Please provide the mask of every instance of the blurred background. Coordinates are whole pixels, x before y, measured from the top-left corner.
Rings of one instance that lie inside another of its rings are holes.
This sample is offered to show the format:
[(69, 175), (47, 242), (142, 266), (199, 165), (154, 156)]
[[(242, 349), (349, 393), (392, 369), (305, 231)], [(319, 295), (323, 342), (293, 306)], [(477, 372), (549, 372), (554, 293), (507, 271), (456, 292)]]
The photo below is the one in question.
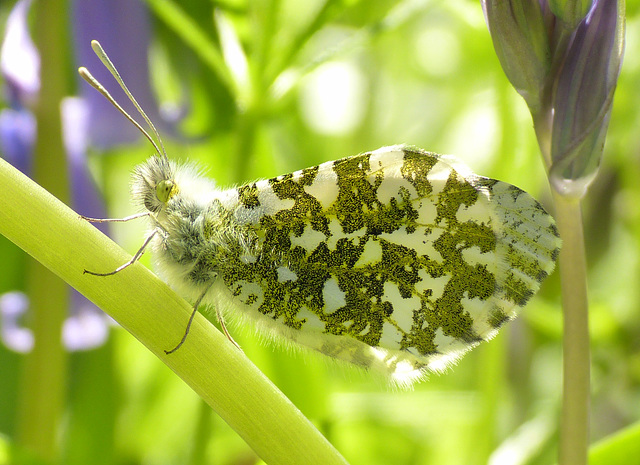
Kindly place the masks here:
[[(406, 143), (464, 159), (474, 172), (520, 186), (552, 210), (549, 190), (527, 108), (506, 79), (496, 58), (479, 1), (256, 0), (51, 1), (58, 14), (45, 21), (36, 18), (42, 2), (1, 1), (0, 6), (0, 85), (0, 155), (28, 174), (32, 171), (36, 115), (48, 85), (64, 94), (61, 135), (68, 161), (50, 175), (70, 181), (67, 202), (82, 215), (121, 218), (136, 212), (129, 200), (129, 177), (133, 167), (154, 153), (150, 144), (94, 90), (79, 81), (77, 66), (86, 66), (132, 114), (127, 101), (90, 50), (89, 40), (98, 38), (132, 91), (161, 132), (170, 158), (197, 162), (221, 188), (284, 173), (388, 145)], [(546, 464), (555, 462), (561, 387), (561, 315), (558, 276), (552, 275), (522, 313), (493, 340), (478, 347), (445, 374), (432, 376), (409, 392), (389, 388), (383, 380), (307, 353), (300, 354), (268, 344), (247, 327), (231, 331), (250, 359), (310, 418), (351, 464)], [(123, 329), (70, 290), (63, 327), (64, 361), (56, 365), (61, 396), (53, 457), (38, 457), (20, 449), (20, 430), (31, 415), (26, 371), (40, 369), (25, 362), (34, 344), (30, 298), (32, 280), (30, 258), (0, 236), (0, 308), (2, 315), (0, 354), (0, 465), (19, 455), (24, 463), (107, 464), (260, 464), (248, 446), (175, 375)], [(592, 346), (592, 438), (593, 442), (640, 420), (640, 10), (637, 0), (627, 1), (627, 42), (601, 171), (584, 204), (589, 279)], [(107, 233), (132, 254), (141, 246), (146, 229), (143, 221), (111, 226)], [(41, 74), (39, 49), (55, 54), (54, 66)], [(63, 31), (38, 48), (47, 26)], [(58, 106), (48, 108), (54, 119)], [(151, 267), (149, 255), (141, 261)]]

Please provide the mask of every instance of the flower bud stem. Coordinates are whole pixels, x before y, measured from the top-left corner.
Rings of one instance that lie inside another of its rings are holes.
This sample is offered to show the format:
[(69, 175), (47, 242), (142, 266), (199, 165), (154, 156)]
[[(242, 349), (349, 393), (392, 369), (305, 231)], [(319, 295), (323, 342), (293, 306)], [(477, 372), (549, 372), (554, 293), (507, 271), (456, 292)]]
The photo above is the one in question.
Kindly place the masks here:
[[(554, 189), (550, 182), (556, 211), (555, 216), (560, 236), (563, 241), (559, 259), (559, 269), (562, 293), (563, 313), (563, 397), (559, 439), (559, 465), (586, 465), (588, 461), (590, 393), (590, 343), (588, 321), (587, 272), (581, 207), (581, 198), (563, 195)], [(532, 115), (537, 139), (548, 172), (551, 165), (551, 123), (550, 112), (542, 111)]]
[(586, 465), (589, 436), (590, 362), (587, 289), (586, 284), (586, 264), (580, 199), (563, 196), (554, 191), (557, 224), (563, 243), (559, 259), (559, 266), (561, 282), (564, 320), (563, 333), (563, 403), (560, 428), (559, 451), (559, 465)]

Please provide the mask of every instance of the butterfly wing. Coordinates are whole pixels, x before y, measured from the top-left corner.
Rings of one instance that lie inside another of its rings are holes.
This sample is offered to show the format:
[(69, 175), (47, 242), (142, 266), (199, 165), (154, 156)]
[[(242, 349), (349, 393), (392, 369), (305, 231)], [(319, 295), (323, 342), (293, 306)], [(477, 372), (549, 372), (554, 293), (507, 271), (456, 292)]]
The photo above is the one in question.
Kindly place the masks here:
[(223, 203), (233, 222), (242, 229), (243, 245), (225, 261), (213, 303), (252, 319), (276, 338), (283, 337), (342, 360), (388, 373), (398, 383), (409, 383), (429, 371), (441, 369), (481, 341), (491, 338), (502, 324), (515, 316), (516, 311), (537, 291), (543, 279), (553, 270), (560, 243), (553, 220), (532, 197), (510, 184), (476, 176), (454, 159), (403, 146), (394, 146), (324, 164), (272, 179), (256, 182), (229, 192)]

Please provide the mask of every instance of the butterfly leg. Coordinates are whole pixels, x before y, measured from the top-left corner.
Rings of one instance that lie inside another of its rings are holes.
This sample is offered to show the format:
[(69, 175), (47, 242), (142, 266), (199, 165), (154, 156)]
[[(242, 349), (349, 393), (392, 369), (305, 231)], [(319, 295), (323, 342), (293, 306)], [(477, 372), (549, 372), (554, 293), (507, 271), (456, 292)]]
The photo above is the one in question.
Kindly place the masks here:
[[(198, 298), (193, 306), (193, 309), (189, 319), (183, 336), (179, 343), (171, 350), (165, 350), (165, 354), (169, 355), (175, 352), (182, 346), (185, 341), (187, 337), (194, 318), (198, 308), (203, 299), (214, 283), (212, 282)], [(216, 310), (216, 315), (225, 335), (238, 349), (242, 350), (229, 333), (224, 323), (224, 321), (220, 312)]]
[[(187, 327), (184, 332), (184, 334), (178, 343), (173, 349), (164, 351), (165, 354), (169, 355), (173, 353), (181, 347), (187, 339), (191, 325), (202, 300), (209, 290), (213, 285), (213, 281), (204, 291), (200, 296), (196, 302), (193, 306), (193, 310), (190, 317), (187, 323)], [(227, 337), (238, 349), (242, 350), (236, 341), (234, 341), (226, 327), (220, 311), (216, 311), (216, 315), (224, 333)]]
[(111, 218), (103, 219), (87, 217), (80, 214), (80, 218), (86, 221), (93, 223), (97, 223), (120, 222), (126, 222), (135, 219), (150, 215), (150, 212), (144, 212), (122, 218), (114, 218), (116, 219)]
[(220, 311), (218, 310), (217, 309), (216, 314), (217, 318), (224, 333), (230, 342), (234, 345), (241, 351), (243, 351), (242, 350), (238, 343), (234, 340), (230, 334), (227, 329), (222, 315)]
[(193, 306), (193, 309), (187, 324), (184, 334), (182, 338), (179, 342), (173, 349), (164, 351), (167, 355), (171, 354), (178, 350), (182, 346), (185, 341), (187, 337), (194, 318), (198, 308), (201, 302), (206, 294), (210, 289), (213, 284), (212, 282), (198, 298)]
[(108, 276), (113, 275), (117, 273), (130, 266), (137, 261), (144, 252), (146, 248), (152, 239), (159, 230), (156, 229), (148, 236), (143, 244), (133, 257), (127, 262), (111, 272), (105, 273), (99, 273), (91, 271), (85, 269), (82, 274), (88, 274), (96, 276)]

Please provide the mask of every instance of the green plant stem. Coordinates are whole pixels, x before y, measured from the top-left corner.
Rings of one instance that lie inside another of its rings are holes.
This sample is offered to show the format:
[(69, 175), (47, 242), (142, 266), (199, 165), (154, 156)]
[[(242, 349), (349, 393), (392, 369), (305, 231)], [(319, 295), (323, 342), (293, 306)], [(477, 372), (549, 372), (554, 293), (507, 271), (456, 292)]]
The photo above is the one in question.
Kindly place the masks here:
[[(20, 396), (17, 423), (17, 437), (21, 446), (35, 453), (38, 458), (54, 462), (58, 454), (59, 429), (66, 396), (67, 358), (61, 339), (63, 323), (69, 309), (69, 287), (35, 260), (29, 264), (28, 287), (34, 344), (32, 351), (26, 355), (22, 366)], [(60, 103), (65, 93), (64, 58), (66, 47), (66, 0), (52, 0), (35, 4), (35, 23), (36, 39), (41, 58), (41, 74), (47, 78), (42, 80), (39, 99), (34, 110), (37, 122), (37, 134), (34, 157), (33, 175), (35, 179), (64, 201), (68, 199), (68, 179), (66, 171), (66, 157), (63, 145), (60, 115)]]
[[(562, 292), (563, 312), (563, 389), (559, 444), (559, 465), (586, 465), (588, 460), (590, 393), (590, 340), (588, 320), (587, 272), (580, 198), (563, 196), (552, 188), (552, 192), (556, 209), (555, 216), (560, 236), (563, 241), (559, 259), (559, 268)], [(551, 111), (546, 107), (538, 113), (532, 113), (538, 142), (548, 173), (551, 167), (551, 140), (552, 126)]]
[(554, 192), (557, 225), (563, 242), (559, 263), (562, 291), (564, 322), (563, 333), (563, 403), (560, 430), (559, 465), (582, 465), (588, 463), (587, 454), (589, 438), (590, 358), (588, 316), (588, 306), (586, 282), (586, 264), (582, 220), (579, 199), (567, 197)]
[(112, 276), (100, 277), (82, 273), (86, 269), (99, 271), (112, 270), (131, 258), (122, 249), (54, 197), (5, 162), (0, 161), (0, 232), (103, 309), (149, 349), (189, 385), (235, 430), (268, 465), (292, 464), (321, 465), (346, 464), (345, 460), (285, 396), (230, 342), (201, 314), (197, 313), (185, 344), (172, 355), (164, 354), (182, 337), (192, 307), (139, 262)]

